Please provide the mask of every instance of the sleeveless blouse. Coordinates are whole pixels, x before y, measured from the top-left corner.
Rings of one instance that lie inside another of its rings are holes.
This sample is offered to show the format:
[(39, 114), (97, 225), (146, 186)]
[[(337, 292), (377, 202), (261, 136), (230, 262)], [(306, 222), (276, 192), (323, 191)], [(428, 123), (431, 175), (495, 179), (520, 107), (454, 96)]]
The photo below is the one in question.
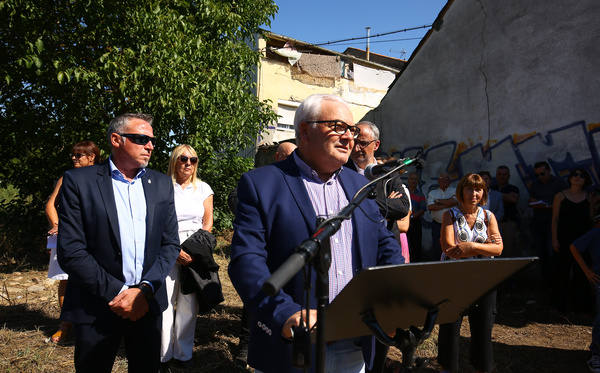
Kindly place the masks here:
[(557, 233), (561, 251), (565, 250), (568, 251), (571, 243), (576, 239), (588, 231), (592, 225), (592, 221), (590, 217), (590, 205), (587, 198), (581, 201), (576, 203), (568, 199), (563, 193), (564, 199), (561, 201), (558, 220)]
[[(455, 243), (464, 242), (470, 242), (485, 243), (488, 237), (485, 214), (489, 213), (487, 211), (478, 206), (475, 223), (472, 229), (469, 226), (465, 217), (458, 207), (453, 207), (449, 210), (452, 218), (453, 215), (453, 226), (455, 237)], [(452, 260), (454, 259), (449, 257), (444, 253), (442, 253), (441, 260)], [(486, 217), (489, 223), (489, 215)]]

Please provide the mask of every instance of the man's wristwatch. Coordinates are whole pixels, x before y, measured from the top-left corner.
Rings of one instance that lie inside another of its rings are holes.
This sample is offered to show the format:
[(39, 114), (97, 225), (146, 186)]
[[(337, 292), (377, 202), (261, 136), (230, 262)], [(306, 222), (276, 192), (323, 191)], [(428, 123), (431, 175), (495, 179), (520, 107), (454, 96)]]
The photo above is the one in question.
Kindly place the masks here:
[(152, 300), (154, 298), (154, 294), (152, 288), (149, 284), (145, 283), (140, 283), (139, 288), (146, 299), (148, 301)]

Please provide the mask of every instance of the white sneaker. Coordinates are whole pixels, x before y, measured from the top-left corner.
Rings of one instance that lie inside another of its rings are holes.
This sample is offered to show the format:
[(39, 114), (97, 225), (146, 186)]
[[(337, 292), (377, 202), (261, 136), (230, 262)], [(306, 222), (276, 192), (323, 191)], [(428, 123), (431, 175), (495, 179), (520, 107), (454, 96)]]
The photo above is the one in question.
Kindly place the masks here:
[(595, 373), (600, 373), (600, 355), (595, 354), (588, 360), (587, 364), (590, 371), (590, 372)]

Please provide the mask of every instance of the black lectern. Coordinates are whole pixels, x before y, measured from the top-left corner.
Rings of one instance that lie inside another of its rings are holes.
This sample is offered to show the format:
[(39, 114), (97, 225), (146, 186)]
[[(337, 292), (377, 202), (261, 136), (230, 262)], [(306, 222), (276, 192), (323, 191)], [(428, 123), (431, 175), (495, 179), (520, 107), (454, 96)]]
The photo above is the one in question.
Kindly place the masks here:
[[(414, 351), (422, 339), (426, 338), (435, 324), (442, 324), (456, 321), (462, 312), (483, 295), (494, 288), (507, 278), (537, 259), (533, 257), (525, 258), (496, 258), (456, 260), (440, 262), (417, 263), (402, 265), (367, 268), (354, 277), (342, 291), (326, 309), (326, 317), (325, 340), (332, 341), (374, 334), (381, 342), (399, 347), (403, 353), (403, 365), (408, 367), (411, 362)], [(396, 331), (396, 337), (392, 339), (382, 332), (391, 333)], [(423, 329), (416, 328), (425, 325)]]

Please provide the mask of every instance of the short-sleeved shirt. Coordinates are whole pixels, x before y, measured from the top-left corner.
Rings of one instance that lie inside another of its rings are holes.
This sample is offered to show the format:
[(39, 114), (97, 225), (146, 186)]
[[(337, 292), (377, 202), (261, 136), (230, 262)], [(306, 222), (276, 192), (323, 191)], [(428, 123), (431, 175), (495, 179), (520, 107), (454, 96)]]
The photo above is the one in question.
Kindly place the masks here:
[(592, 261), (592, 268), (595, 273), (600, 275), (600, 227), (594, 227), (586, 233), (575, 240), (573, 244), (580, 253), (589, 253)]
[[(533, 184), (530, 191), (530, 196), (535, 199), (543, 201), (548, 205), (551, 206), (555, 195), (562, 190), (566, 189), (567, 185), (562, 179), (552, 176), (549, 182), (543, 185), (538, 179)], [(544, 209), (534, 208), (533, 211), (535, 220), (542, 221), (550, 221), (552, 216), (552, 209)]]
[(179, 184), (175, 183), (174, 188), (174, 194), (175, 206), (179, 228), (180, 238), (183, 232), (196, 231), (202, 228), (202, 222), (204, 214), (204, 203), (205, 199), (214, 193), (210, 186), (206, 183), (202, 181), (196, 181), (195, 186), (191, 183), (182, 189)]
[[(439, 188), (430, 191), (428, 195), (427, 205), (431, 205), (435, 203), (435, 200), (440, 199), (448, 199), (455, 196), (456, 191), (454, 187), (448, 187), (445, 191)], [(449, 209), (442, 209), (435, 211), (430, 211), (431, 216), (434, 221), (441, 224), (442, 222), (443, 213)]]

